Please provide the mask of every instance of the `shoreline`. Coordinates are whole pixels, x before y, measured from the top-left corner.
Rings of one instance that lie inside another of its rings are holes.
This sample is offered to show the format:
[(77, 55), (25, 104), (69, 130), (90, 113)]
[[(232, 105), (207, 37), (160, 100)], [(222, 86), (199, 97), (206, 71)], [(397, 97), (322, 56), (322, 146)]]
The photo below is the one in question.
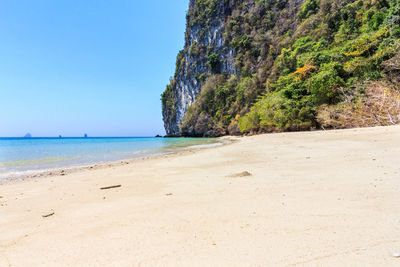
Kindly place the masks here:
[(95, 162), (84, 164), (69, 165), (58, 167), (37, 169), (18, 171), (10, 172), (4, 174), (0, 172), (0, 185), (7, 183), (20, 182), (27, 181), (25, 180), (56, 176), (62, 176), (87, 170), (94, 170), (127, 165), (131, 164), (137, 161), (165, 158), (176, 155), (184, 155), (187, 153), (193, 153), (198, 150), (211, 149), (215, 147), (228, 145), (237, 141), (237, 138), (230, 136), (218, 137), (216, 143), (198, 145), (194, 145), (169, 151), (162, 152), (161, 154), (145, 155), (135, 158), (127, 158), (116, 160)]
[(310, 132), (293, 132), (240, 137), (230, 144), (211, 148), (193, 150), (162, 157), (135, 161), (130, 164), (73, 172), (64, 177), (50, 176), (0, 184), (0, 266), (36, 266), (41, 265), (84, 266), (91, 265), (124, 266), (355, 266), (398, 266), (400, 259), (395, 256), (400, 252), (400, 168), (398, 156), (400, 152), (400, 126)]
[[(250, 133), (236, 136), (227, 135), (215, 138), (222, 141), (210, 144), (200, 145), (195, 145), (177, 149), (171, 152), (165, 152), (161, 155), (148, 156), (148, 155), (135, 158), (123, 158), (118, 160), (102, 161), (89, 163), (68, 165), (57, 167), (34, 169), (30, 170), (14, 171), (6, 173), (0, 173), (0, 185), (7, 183), (18, 182), (38, 178), (56, 176), (65, 176), (68, 174), (74, 173), (86, 170), (93, 170), (114, 167), (131, 164), (137, 161), (139, 161), (164, 158), (175, 155), (184, 155), (187, 153), (193, 153), (198, 150), (209, 149), (220, 146), (225, 146), (233, 143), (243, 138), (255, 136), (270, 135), (289, 134), (319, 132), (328, 132), (335, 131), (333, 132), (367, 129), (371, 129), (383, 127), (392, 127), (390, 126), (376, 126), (372, 127), (349, 128), (339, 129), (320, 129), (301, 131), (264, 132), (251, 134)], [(172, 138), (187, 138), (185, 137), (176, 137), (172, 136)], [(76, 137), (65, 137), (68, 138), (73, 139)], [(52, 139), (59, 139), (55, 137)]]

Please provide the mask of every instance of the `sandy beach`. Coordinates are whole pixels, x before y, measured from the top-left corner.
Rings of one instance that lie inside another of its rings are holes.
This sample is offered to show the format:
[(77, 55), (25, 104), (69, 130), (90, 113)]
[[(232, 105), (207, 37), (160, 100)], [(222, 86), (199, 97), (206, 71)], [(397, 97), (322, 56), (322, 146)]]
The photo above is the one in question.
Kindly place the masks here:
[[(61, 176), (52, 176), (0, 184), (0, 266), (259, 266), (400, 266), (400, 259), (394, 256), (400, 252), (400, 126), (328, 131), (271, 134), (237, 138), (233, 144), (154, 159), (138, 160), (129, 164), (76, 172)], [(103, 190), (99, 188), (120, 184), (121, 187)]]

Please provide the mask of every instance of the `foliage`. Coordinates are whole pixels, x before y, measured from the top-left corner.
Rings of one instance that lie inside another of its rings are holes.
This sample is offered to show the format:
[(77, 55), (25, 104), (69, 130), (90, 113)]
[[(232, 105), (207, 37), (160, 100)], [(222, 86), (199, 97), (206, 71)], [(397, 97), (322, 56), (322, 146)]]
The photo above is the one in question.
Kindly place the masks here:
[(302, 20), (309, 18), (312, 15), (318, 12), (319, 6), (319, 0), (306, 0), (304, 4), (303, 4), (299, 13), (298, 16), (299, 19)]
[(276, 129), (287, 130), (295, 130), (310, 129), (313, 125), (313, 107), (310, 101), (304, 98), (300, 101), (297, 101), (293, 99), (288, 99), (285, 95), (283, 91), (279, 92), (274, 92), (270, 93), (260, 101), (255, 104), (247, 115), (239, 119), (239, 123), (240, 131), (244, 132), (261, 130), (266, 131), (275, 131)]
[(322, 104), (327, 103), (331, 104), (335, 103), (338, 97), (338, 93), (337, 88), (338, 88), (344, 85), (345, 81), (342, 73), (344, 73), (343, 68), (341, 64), (336, 62), (331, 62), (321, 66), (321, 70), (316, 74), (311, 77), (310, 82), (310, 91), (315, 103), (318, 104)]
[[(372, 81), (386, 77), (382, 71), (382, 63), (394, 56), (399, 38), (396, 34), (399, 24), (393, 23), (393, 14), (398, 14), (399, 2), (392, 1), (384, 3), (377, 1), (352, 1), (348, 0), (331, 3), (312, 1), (306, 1), (302, 6), (298, 15), (299, 20), (304, 21), (299, 24), (298, 28), (303, 30), (313, 17), (319, 22), (304, 37), (300, 32), (298, 38), (293, 39), (291, 46), (284, 47), (275, 61), (274, 70), (277, 74), (276, 82), (266, 89), (273, 92), (267, 94), (252, 107), (249, 113), (241, 117), (239, 124), (241, 132), (283, 130), (301, 129), (321, 126), (320, 112), (326, 112), (327, 108), (319, 108), (335, 106), (347, 107), (339, 110), (344, 114), (350, 110), (356, 110), (357, 99), (365, 97), (354, 91), (354, 84), (360, 81)], [(326, 24), (329, 30), (321, 36), (321, 30)], [(355, 96), (352, 101), (348, 102), (349, 96)], [(338, 21), (332, 22), (330, 17), (335, 17)], [(345, 125), (345, 121), (340, 121), (341, 124)], [(331, 10), (336, 4), (335, 11)]]
[[(194, 74), (197, 80), (202, 81), (202, 88), (194, 103), (189, 109), (181, 128), (186, 135), (208, 136), (235, 133), (240, 129), (241, 133), (265, 131), (300, 130), (323, 127), (336, 127), (362, 124), (353, 123), (348, 124), (343, 120), (337, 120), (333, 123), (334, 117), (349, 118), (338, 113), (351, 114), (365, 103), (369, 85), (378, 82), (389, 88), (398, 88), (400, 69), (399, 65), (400, 37), (400, 2), (396, 0), (254, 0), (195, 0), (188, 11), (188, 28), (206, 32), (216, 24), (211, 23), (213, 18), (219, 18), (224, 24), (224, 47), (210, 47), (207, 51), (197, 42), (193, 42), (187, 50), (191, 56), (203, 60), (209, 67), (208, 71)], [(235, 73), (230, 76), (225, 73), (219, 73), (225, 58), (219, 51), (233, 48)], [(173, 116), (175, 78), (163, 94), (163, 106), (169, 107), (169, 114)], [(177, 59), (177, 75), (186, 63), (180, 54)], [(380, 114), (385, 110), (383, 106), (378, 109)], [(386, 100), (381, 103), (395, 103)], [(370, 125), (371, 120), (364, 125)]]
[(196, 0), (198, 1), (193, 1), (195, 2), (195, 6), (190, 9), (189, 10), (187, 14), (187, 19), (189, 26), (193, 26), (197, 24), (201, 25), (205, 25), (209, 22), (210, 18), (216, 15), (218, 0)]
[(217, 73), (220, 63), (220, 59), (218, 54), (214, 53), (213, 52), (210, 56), (209, 54), (208, 60), (210, 67), (211, 71), (215, 73), (216, 71)]
[(175, 105), (176, 98), (175, 97), (173, 87), (174, 89), (175, 83), (173, 80), (167, 87), (165, 91), (161, 94), (162, 108), (164, 113), (163, 115), (165, 119), (174, 120), (176, 116)]

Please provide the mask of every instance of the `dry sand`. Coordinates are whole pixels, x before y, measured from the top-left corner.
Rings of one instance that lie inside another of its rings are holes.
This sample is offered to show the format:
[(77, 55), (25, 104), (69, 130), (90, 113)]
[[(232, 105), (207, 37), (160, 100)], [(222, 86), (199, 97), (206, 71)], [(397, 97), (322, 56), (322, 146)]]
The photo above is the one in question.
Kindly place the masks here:
[[(84, 170), (63, 176), (40, 178), (33, 180), (0, 184), (0, 266), (190, 266), (400, 266), (400, 259), (393, 256), (400, 251), (400, 126), (350, 130), (273, 134), (239, 138), (234, 144), (163, 158), (137, 161), (132, 164), (92, 170)], [(119, 184), (120, 188), (100, 190), (101, 187)], [(41, 216), (55, 212), (45, 219)]]

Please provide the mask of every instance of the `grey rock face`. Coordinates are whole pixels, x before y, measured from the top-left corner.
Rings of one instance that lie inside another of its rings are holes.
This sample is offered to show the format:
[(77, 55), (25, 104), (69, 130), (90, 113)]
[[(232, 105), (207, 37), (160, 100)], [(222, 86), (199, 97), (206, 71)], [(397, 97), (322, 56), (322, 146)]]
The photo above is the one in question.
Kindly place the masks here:
[[(224, 41), (223, 34), (225, 30), (224, 25), (224, 19), (229, 13), (230, 7), (223, 1), (218, 1), (216, 16), (213, 16), (207, 25), (195, 25), (191, 26), (187, 23), (185, 46), (183, 52), (184, 64), (177, 72), (175, 78), (175, 84), (173, 91), (175, 101), (174, 110), (175, 116), (171, 119), (170, 115), (172, 111), (163, 106), (163, 119), (166, 132), (168, 136), (179, 136), (181, 133), (180, 126), (190, 105), (196, 100), (196, 96), (201, 92), (201, 88), (206, 75), (211, 73), (210, 67), (208, 61), (208, 56), (213, 53), (219, 55), (220, 62), (218, 72), (228, 74), (229, 76), (235, 74), (235, 55), (234, 50)], [(196, 0), (191, 0), (188, 8), (194, 8)], [(199, 51), (194, 52), (195, 48)]]

